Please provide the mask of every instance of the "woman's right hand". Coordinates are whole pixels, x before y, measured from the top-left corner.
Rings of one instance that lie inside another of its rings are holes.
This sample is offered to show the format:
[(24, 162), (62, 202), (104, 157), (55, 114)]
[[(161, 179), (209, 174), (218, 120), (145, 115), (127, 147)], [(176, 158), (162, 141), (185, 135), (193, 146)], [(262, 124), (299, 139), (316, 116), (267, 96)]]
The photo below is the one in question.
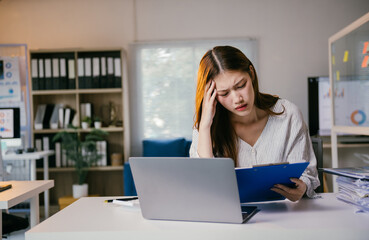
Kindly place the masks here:
[(200, 124), (199, 129), (210, 129), (210, 128), (212, 124), (213, 120), (216, 110), (216, 106), (217, 102), (216, 97), (217, 93), (215, 87), (215, 82), (212, 80), (206, 83), (204, 96), (202, 104), (202, 112)]
[(210, 131), (213, 120), (215, 114), (217, 101), (216, 98), (217, 92), (216, 94), (215, 83), (214, 81), (210, 81), (207, 85), (206, 83), (204, 96), (202, 106), (202, 112), (201, 119), (199, 127), (198, 148), (197, 152), (200, 157), (205, 158), (209, 158), (213, 157), (212, 144), (211, 136)]

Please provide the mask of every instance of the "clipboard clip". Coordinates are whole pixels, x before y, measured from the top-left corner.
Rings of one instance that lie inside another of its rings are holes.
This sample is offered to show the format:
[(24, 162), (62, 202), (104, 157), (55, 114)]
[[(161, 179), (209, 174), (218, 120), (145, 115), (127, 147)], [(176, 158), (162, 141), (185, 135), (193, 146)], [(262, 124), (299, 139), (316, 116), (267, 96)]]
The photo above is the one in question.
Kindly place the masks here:
[(265, 164), (253, 165), (253, 167), (261, 167), (268, 166), (281, 165), (285, 165), (290, 163), (288, 162), (281, 162), (279, 163), (273, 163)]

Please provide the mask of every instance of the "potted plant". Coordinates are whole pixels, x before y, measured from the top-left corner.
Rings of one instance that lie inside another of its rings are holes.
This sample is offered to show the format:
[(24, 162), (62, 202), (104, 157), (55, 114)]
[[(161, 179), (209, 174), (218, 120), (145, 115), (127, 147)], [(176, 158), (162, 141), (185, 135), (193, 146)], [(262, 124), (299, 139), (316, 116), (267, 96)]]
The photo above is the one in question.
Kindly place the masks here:
[(65, 150), (67, 159), (73, 161), (75, 169), (78, 179), (78, 183), (73, 185), (73, 197), (77, 198), (89, 195), (88, 194), (88, 186), (86, 182), (85, 182), (88, 171), (91, 165), (97, 162), (102, 156), (98, 154), (96, 146), (96, 142), (103, 140), (107, 133), (107, 132), (101, 130), (95, 129), (85, 135), (84, 140), (82, 140), (80, 134), (77, 133), (77, 128), (73, 127), (74, 131), (63, 131), (56, 134), (53, 139), (54, 142), (61, 141), (63, 150)]
[(85, 116), (82, 120), (82, 121), (81, 125), (82, 129), (86, 129), (90, 127), (92, 122), (91, 118), (87, 116)]
[(102, 125), (101, 119), (97, 116), (95, 116), (94, 121), (94, 126), (96, 129), (100, 129)]

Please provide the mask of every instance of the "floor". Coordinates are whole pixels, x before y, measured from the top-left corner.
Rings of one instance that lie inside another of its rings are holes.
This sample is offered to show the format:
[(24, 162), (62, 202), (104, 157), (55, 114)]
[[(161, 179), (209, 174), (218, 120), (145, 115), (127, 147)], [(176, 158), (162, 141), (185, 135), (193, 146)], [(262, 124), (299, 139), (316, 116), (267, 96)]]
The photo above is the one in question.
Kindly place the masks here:
[[(14, 232), (13, 232), (5, 237), (1, 238), (4, 240), (24, 240), (25, 238), (25, 232), (29, 230), (31, 228), (27, 228), (27, 229), (22, 230)], [(53, 206), (50, 206), (50, 216), (51, 216), (57, 212), (59, 211), (59, 206), (57, 205)], [(43, 206), (40, 206), (40, 221), (41, 223), (44, 219), (44, 210)]]

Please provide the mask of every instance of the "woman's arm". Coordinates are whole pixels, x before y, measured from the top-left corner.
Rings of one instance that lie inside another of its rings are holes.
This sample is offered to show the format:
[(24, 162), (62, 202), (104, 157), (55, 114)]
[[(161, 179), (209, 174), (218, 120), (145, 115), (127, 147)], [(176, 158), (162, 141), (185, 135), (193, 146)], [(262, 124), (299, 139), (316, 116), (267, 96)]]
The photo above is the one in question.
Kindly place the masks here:
[(217, 101), (216, 96), (215, 81), (210, 81), (205, 88), (205, 92), (203, 101), (202, 106), (202, 111), (201, 120), (199, 126), (199, 132), (198, 141), (197, 152), (199, 156), (205, 158), (209, 158), (213, 157), (212, 144), (211, 133), (210, 133), (214, 115), (215, 115)]
[(320, 185), (316, 167), (316, 160), (308, 130), (301, 113), (297, 107), (290, 103), (285, 106), (289, 116), (288, 119), (288, 132), (285, 146), (286, 160), (291, 163), (305, 161), (309, 162), (309, 165), (300, 178), (292, 180), (296, 184), (296, 188), (290, 188), (276, 184), (272, 190), (276, 191), (292, 201), (298, 201), (305, 193), (308, 197), (312, 198), (316, 196), (314, 189)]

